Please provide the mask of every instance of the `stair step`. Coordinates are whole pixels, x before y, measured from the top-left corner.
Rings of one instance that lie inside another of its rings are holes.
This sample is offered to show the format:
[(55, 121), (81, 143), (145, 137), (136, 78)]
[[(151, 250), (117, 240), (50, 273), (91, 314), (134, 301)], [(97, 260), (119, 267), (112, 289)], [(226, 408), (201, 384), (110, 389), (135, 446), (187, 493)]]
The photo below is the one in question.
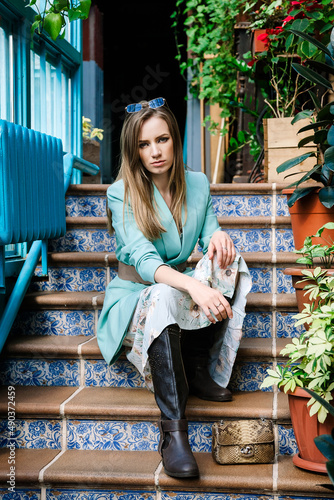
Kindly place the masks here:
[[(81, 384), (87, 386), (136, 388), (145, 386), (143, 378), (132, 364), (123, 355), (110, 367), (104, 361), (98, 347), (96, 337), (74, 336), (70, 337), (58, 336), (26, 336), (22, 338), (12, 338), (8, 341), (5, 352), (6, 359), (2, 364), (0, 375), (0, 382), (5, 385), (29, 385), (38, 386), (51, 385), (72, 387)], [(273, 364), (278, 358), (280, 351), (287, 342), (287, 338), (277, 339), (274, 349), (271, 338), (250, 338), (242, 340), (242, 345), (238, 353), (229, 386), (233, 392), (242, 391), (259, 391), (268, 368), (273, 368)]]
[[(117, 262), (115, 252), (51, 252), (48, 256), (48, 260), (49, 264), (60, 267), (67, 266), (71, 266), (100, 267), (104, 266), (109, 267), (117, 267)], [(292, 252), (281, 252), (274, 254), (271, 252), (247, 252), (241, 254), (249, 266), (258, 266), (278, 264), (279, 265), (294, 265), (299, 256)], [(203, 255), (198, 252), (193, 253), (188, 261), (190, 267), (196, 265), (202, 256)]]
[[(96, 337), (79, 336), (66, 336), (30, 336), (14, 337), (9, 340), (5, 347), (4, 353), (7, 357), (31, 357), (33, 356), (45, 358), (67, 358), (71, 359), (78, 357), (88, 359), (103, 359), (98, 344)], [(277, 339), (274, 346), (271, 338), (242, 338), (238, 352), (238, 358), (253, 359), (257, 360), (275, 358), (279, 357), (280, 352), (291, 339), (287, 338), (283, 338)]]
[[(101, 309), (103, 304), (104, 297), (104, 293), (93, 292), (38, 292), (27, 294), (23, 302), (23, 308), (36, 309), (56, 308), (63, 309)], [(291, 294), (287, 293), (278, 295), (270, 293), (250, 293), (247, 297), (247, 310), (271, 309), (275, 307), (289, 310), (296, 309), (297, 305), (295, 294)]]
[[(120, 387), (83, 387), (79, 392), (77, 388), (63, 387), (48, 387), (16, 386), (15, 409), (17, 418), (41, 417), (56, 418), (95, 419), (140, 420), (156, 421), (160, 415), (152, 393), (146, 389), (140, 388), (132, 390)], [(286, 394), (281, 392), (277, 393), (278, 405), (277, 410), (273, 411), (273, 400), (274, 396), (272, 392), (256, 391), (258, 392), (234, 392), (232, 401), (223, 403), (202, 400), (194, 396), (189, 397), (186, 410), (188, 419), (194, 421), (201, 419), (210, 421), (227, 418), (264, 418), (275, 419), (281, 422), (290, 422), (290, 417)], [(7, 396), (8, 388), (3, 386), (0, 390), (0, 415), (7, 416)]]
[[(75, 488), (76, 492), (80, 491), (92, 494), (95, 488), (108, 489), (108, 496), (113, 491), (125, 491), (134, 490), (146, 492), (158, 490), (165, 493), (182, 492), (197, 491), (199, 500), (201, 492), (242, 494), (241, 498), (249, 498), (248, 491), (262, 496), (264, 492), (270, 495), (321, 495), (327, 498), (334, 498), (334, 494), (325, 487), (331, 484), (327, 475), (319, 476), (299, 469), (293, 466), (291, 457), (279, 457), (278, 464), (234, 465), (221, 466), (216, 464), (209, 453), (195, 453), (200, 471), (200, 478), (181, 480), (167, 476), (159, 466), (161, 457), (156, 452), (144, 451), (138, 452), (124, 451), (68, 450), (63, 453), (58, 453), (54, 450), (16, 450), (16, 486), (47, 485), (47, 492), (61, 488)], [(8, 449), (0, 450), (0, 483), (6, 485), (8, 466)]]

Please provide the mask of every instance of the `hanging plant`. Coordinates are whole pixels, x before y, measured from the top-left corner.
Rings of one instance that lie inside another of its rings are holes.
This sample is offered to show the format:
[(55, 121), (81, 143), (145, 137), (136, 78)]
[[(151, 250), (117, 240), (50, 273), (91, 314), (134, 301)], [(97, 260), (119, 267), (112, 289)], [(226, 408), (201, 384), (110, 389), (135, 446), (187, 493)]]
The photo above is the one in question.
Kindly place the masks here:
[(40, 10), (37, 4), (37, 0), (31, 0), (28, 6), (36, 6), (38, 12), (31, 27), (32, 35), (37, 30), (40, 34), (43, 30), (52, 38), (50, 39), (55, 40), (59, 37), (64, 39), (67, 20), (70, 22), (80, 19), (84, 19), (88, 18), (91, 5), (91, 0), (46, 0), (44, 6), (44, 10)]

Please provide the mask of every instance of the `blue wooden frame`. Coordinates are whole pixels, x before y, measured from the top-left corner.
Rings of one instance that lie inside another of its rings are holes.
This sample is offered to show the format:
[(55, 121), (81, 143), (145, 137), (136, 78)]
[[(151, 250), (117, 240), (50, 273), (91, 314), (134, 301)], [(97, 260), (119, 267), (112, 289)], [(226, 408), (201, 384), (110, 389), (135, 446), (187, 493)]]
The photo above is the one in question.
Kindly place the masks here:
[[(31, 128), (31, 87), (30, 62), (31, 42), (30, 27), (34, 19), (35, 11), (31, 8), (26, 6), (25, 0), (1, 0), (0, 9), (2, 24), (8, 31), (12, 31), (11, 38), (15, 37), (15, 51), (13, 51), (13, 62), (14, 72), (12, 97), (14, 102), (14, 112), (0, 117)], [(45, 33), (33, 35), (33, 43), (43, 49), (43, 62), (47, 53), (58, 58), (60, 62), (57, 71), (58, 85), (61, 81), (60, 64), (64, 65), (71, 74), (72, 83), (71, 88), (71, 134), (70, 150), (66, 151), (81, 157), (82, 151), (81, 131), (82, 109), (82, 21), (76, 21), (71, 24), (70, 35), (71, 43), (64, 39), (53, 41)], [(81, 172), (75, 171), (71, 182), (76, 183), (81, 182)], [(0, 92), (9, 92), (2, 84)], [(59, 99), (59, 88), (57, 94), (54, 99)], [(42, 124), (41, 131), (47, 133)]]

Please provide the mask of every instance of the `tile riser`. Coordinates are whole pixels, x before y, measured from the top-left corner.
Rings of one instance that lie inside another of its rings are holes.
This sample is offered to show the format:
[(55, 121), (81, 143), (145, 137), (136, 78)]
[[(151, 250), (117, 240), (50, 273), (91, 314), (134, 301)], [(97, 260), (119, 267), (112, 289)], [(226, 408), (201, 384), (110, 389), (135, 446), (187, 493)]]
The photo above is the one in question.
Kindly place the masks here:
[[(49, 240), (49, 252), (115, 252), (115, 241), (113, 236), (111, 237), (106, 229), (86, 229), (72, 228), (67, 231), (65, 236), (56, 240)], [(232, 239), (236, 247), (239, 252), (271, 252), (273, 248), (273, 229), (269, 228), (264, 229), (258, 228), (250, 229), (246, 227), (245, 228), (225, 229)], [(287, 228), (275, 229), (276, 239), (276, 252), (291, 252), (294, 248), (292, 233), (291, 229)]]
[[(287, 495), (286, 496), (278, 495), (273, 496), (268, 494), (264, 495), (227, 493), (214, 493), (203, 492), (199, 493), (187, 491), (187, 486), (185, 491), (168, 490), (164, 491), (159, 491), (159, 497), (157, 497), (155, 492), (142, 489), (139, 487), (129, 490), (122, 488), (118, 490), (102, 489), (85, 489), (86, 485), (82, 484), (75, 489), (56, 488), (44, 490), (46, 494), (46, 500), (157, 500), (157, 498), (164, 500), (320, 500), (327, 497), (311, 497)], [(25, 488), (21, 488), (15, 489), (15, 500), (41, 500), (41, 490)], [(0, 498), (3, 500), (11, 500), (7, 493), (8, 489), (0, 488)]]
[[(32, 282), (28, 292), (45, 291), (69, 291), (67, 292), (89, 291), (104, 292), (107, 285), (107, 279), (111, 280), (117, 275), (116, 268), (72, 267), (49, 267), (49, 277), (47, 281)], [(272, 293), (274, 288), (273, 277), (273, 268), (256, 268), (249, 266), (250, 271), (252, 278), (252, 293)], [(278, 293), (294, 293), (291, 276), (285, 276), (282, 269), (276, 269), (276, 287)], [(42, 272), (41, 268), (37, 267), (35, 275), (40, 276)]]
[[(270, 216), (274, 215), (281, 216), (288, 216), (289, 214), (285, 195), (277, 195), (276, 200), (276, 211), (274, 211), (273, 204), (273, 195), (212, 195), (213, 206), (216, 214), (219, 216), (230, 216), (234, 217), (243, 216)], [(106, 196), (66, 196), (66, 213), (67, 217), (80, 217), (84, 216), (89, 217), (104, 217), (106, 214)]]
[[(80, 385), (80, 380), (86, 387), (115, 387), (138, 388), (145, 387), (144, 381), (139, 373), (127, 359), (120, 359), (109, 367), (103, 359), (96, 360), (60, 359), (42, 359), (38, 354), (35, 359), (28, 358), (24, 359), (14, 358), (4, 361), (1, 366), (0, 379), (1, 385), (46, 386), (64, 386), (75, 387)], [(267, 368), (272, 368), (272, 361), (245, 361), (237, 359), (235, 364), (230, 383), (231, 391), (253, 391), (260, 390), (260, 386), (266, 374)]]
[[(156, 418), (150, 421), (74, 419), (66, 418), (65, 421), (54, 419), (16, 419), (15, 424), (14, 436), (10, 436), (6, 420), (0, 420), (1, 437), (0, 442), (0, 448), (6, 448), (8, 444), (15, 442), (17, 448), (62, 450), (63, 436), (63, 429), (66, 429), (66, 449), (87, 450), (141, 451), (158, 451), (159, 431)], [(212, 421), (195, 421), (189, 420), (188, 428), (189, 440), (193, 452), (212, 452)], [(273, 423), (278, 435), (278, 452), (282, 455), (292, 455), (298, 452), (294, 434), (291, 424)]]
[[(18, 315), (12, 329), (12, 336), (28, 335), (33, 336), (51, 335), (62, 336), (60, 335), (72, 336), (81, 335), (90, 336), (94, 335), (95, 327), (94, 325), (95, 317), (101, 311), (59, 310), (44, 310), (34, 311), (22, 310)], [(245, 317), (243, 329), (243, 337), (250, 338), (270, 338), (274, 333), (274, 321), (276, 325), (276, 334), (278, 338), (285, 337), (294, 337), (299, 336), (303, 329), (302, 327), (294, 327), (295, 321), (293, 317), (297, 312), (290, 312), (278, 311), (274, 313), (270, 311), (265, 312), (249, 311)]]

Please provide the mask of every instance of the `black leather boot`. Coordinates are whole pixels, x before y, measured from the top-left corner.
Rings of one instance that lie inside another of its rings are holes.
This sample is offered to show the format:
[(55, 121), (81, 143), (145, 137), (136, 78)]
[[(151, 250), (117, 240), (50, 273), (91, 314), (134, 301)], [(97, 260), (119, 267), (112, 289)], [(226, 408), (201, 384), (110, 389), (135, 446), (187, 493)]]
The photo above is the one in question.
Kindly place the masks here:
[(180, 340), (181, 331), (177, 324), (165, 328), (158, 338), (154, 340), (148, 351), (149, 362), (151, 370), (156, 402), (161, 411), (161, 419), (159, 423), (160, 434), (159, 451), (162, 457), (165, 472), (170, 476), (179, 478), (196, 477), (200, 474), (188, 440), (188, 423), (185, 417), (185, 409), (189, 391), (182, 360)]
[(213, 324), (205, 328), (194, 330), (182, 330), (182, 353), (186, 375), (188, 381), (190, 394), (194, 395), (204, 400), (223, 402), (232, 401), (232, 393), (227, 389), (222, 387), (213, 380), (210, 375), (208, 369), (209, 351), (213, 345), (214, 341), (215, 329), (219, 323)]

